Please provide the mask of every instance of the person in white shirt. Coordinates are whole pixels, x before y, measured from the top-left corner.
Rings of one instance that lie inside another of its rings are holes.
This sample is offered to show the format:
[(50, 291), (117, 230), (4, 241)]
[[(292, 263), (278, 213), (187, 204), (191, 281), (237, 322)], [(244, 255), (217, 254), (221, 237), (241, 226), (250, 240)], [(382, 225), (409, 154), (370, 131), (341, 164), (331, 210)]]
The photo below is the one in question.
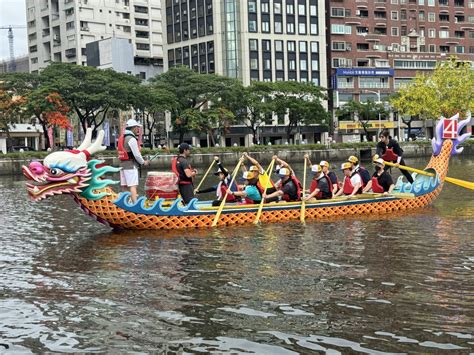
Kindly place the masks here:
[(347, 195), (345, 196), (351, 197), (362, 192), (362, 180), (359, 174), (353, 171), (352, 170), (351, 163), (347, 162), (341, 165), (341, 169), (345, 176), (343, 186), (335, 195), (336, 196)]
[(125, 133), (119, 138), (118, 147), (120, 164), (121, 168), (120, 175), (120, 182), (123, 191), (130, 191), (132, 203), (137, 201), (137, 187), (139, 184), (139, 174), (138, 169), (140, 165), (148, 166), (149, 162), (142, 157), (138, 144), (137, 137), (140, 131), (141, 127), (140, 123), (133, 119), (127, 121)]

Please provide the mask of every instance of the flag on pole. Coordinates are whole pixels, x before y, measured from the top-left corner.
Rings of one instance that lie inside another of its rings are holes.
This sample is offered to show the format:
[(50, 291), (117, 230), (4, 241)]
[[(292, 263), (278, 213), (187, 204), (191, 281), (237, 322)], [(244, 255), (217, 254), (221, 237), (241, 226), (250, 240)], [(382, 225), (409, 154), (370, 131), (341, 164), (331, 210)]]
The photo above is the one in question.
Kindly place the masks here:
[(110, 146), (110, 131), (109, 122), (107, 119), (104, 123), (103, 130), (104, 128), (104, 136), (103, 145), (108, 146)]
[(66, 138), (66, 145), (69, 147), (73, 147), (74, 145), (73, 132), (72, 128), (68, 128), (70, 129), (67, 129)]

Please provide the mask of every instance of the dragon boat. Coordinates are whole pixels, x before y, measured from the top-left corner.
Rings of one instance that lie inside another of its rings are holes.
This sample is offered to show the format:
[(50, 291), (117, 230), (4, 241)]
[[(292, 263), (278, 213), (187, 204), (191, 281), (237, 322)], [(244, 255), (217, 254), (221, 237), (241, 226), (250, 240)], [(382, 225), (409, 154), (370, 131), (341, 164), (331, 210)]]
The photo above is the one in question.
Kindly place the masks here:
[[(211, 227), (218, 211), (218, 207), (212, 207), (211, 201), (200, 201), (194, 199), (184, 207), (180, 198), (170, 202), (163, 199), (148, 201), (145, 197), (141, 197), (134, 203), (129, 202), (130, 193), (126, 192), (117, 193), (113, 191), (112, 185), (119, 183), (104, 176), (109, 173), (117, 173), (120, 168), (104, 165), (104, 161), (92, 159), (93, 155), (106, 149), (102, 144), (104, 135), (104, 131), (100, 131), (97, 138), (93, 143), (91, 137), (92, 132), (88, 130), (83, 142), (76, 150), (55, 152), (48, 155), (43, 162), (33, 161), (27, 166), (22, 167), (23, 174), (34, 183), (27, 183), (27, 192), (35, 202), (58, 194), (70, 194), (85, 213), (102, 223), (116, 229), (173, 229), (203, 227)], [(441, 118), (437, 124), (432, 142), (433, 154), (425, 169), (431, 176), (419, 174), (415, 175), (413, 184), (406, 183), (401, 176), (397, 181), (393, 195), (361, 195), (354, 199), (343, 198), (306, 202), (305, 210), (306, 220), (316, 220), (334, 216), (378, 214), (390, 213), (424, 207), (433, 202), (442, 190), (448, 169), (449, 160), (451, 156), (462, 152), (463, 148), (457, 146), (469, 137), (470, 133), (460, 134), (461, 130), (470, 122), (470, 117), (459, 122), (457, 115), (449, 119)], [(301, 201), (291, 203), (272, 203), (264, 204), (260, 219), (262, 223), (299, 220), (301, 215)], [(224, 226), (253, 223), (260, 206), (256, 205), (226, 205), (217, 221), (217, 226)]]

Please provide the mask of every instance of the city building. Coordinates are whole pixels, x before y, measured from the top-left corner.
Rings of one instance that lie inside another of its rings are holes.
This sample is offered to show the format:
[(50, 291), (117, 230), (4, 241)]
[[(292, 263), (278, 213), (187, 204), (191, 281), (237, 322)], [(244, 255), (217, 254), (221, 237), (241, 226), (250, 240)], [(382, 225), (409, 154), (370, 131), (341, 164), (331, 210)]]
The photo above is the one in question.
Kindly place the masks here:
[[(27, 19), (30, 71), (35, 72), (45, 67), (52, 61), (74, 63), (80, 65), (87, 65), (87, 43), (113, 37), (129, 39), (133, 49), (134, 64), (141, 66), (163, 66), (163, 60), (161, 0), (26, 0), (27, 6)], [(141, 72), (146, 74), (148, 70)]]
[(43, 129), (41, 125), (21, 124), (16, 123), (8, 125), (8, 133), (4, 130), (0, 131), (0, 152), (4, 154), (10, 151), (13, 152), (18, 151), (21, 149), (25, 151), (28, 150), (40, 150), (44, 148), (44, 144)]
[(0, 62), (0, 73), (15, 72), (29, 72), (29, 60), (28, 56), (18, 56), (20, 57), (16, 57), (13, 61), (11, 60), (5, 60)]
[[(178, 65), (185, 65), (201, 73), (215, 73), (240, 79), (244, 85), (249, 85), (252, 80), (267, 81), (289, 80), (310, 81), (327, 88), (325, 20), (325, 5), (323, 0), (225, 0), (221, 1), (203, 0), (164, 0), (165, 18), (165, 69)], [(285, 122), (279, 122), (275, 115), (271, 120), (261, 127), (258, 139), (263, 143), (284, 143)], [(301, 128), (301, 132), (293, 137), (292, 142), (317, 142), (326, 139), (322, 128), (319, 124)], [(222, 143), (228, 145), (232, 144), (247, 145), (253, 140), (246, 126), (233, 126)], [(207, 145), (206, 136), (193, 138), (192, 142)]]
[[(461, 60), (474, 61), (474, 0), (329, 0), (327, 12), (329, 56), (328, 61), (328, 72), (331, 92), (330, 109), (334, 110), (351, 100), (364, 102), (369, 99), (380, 102), (385, 100), (402, 86), (410, 82), (418, 72), (428, 72), (434, 69), (437, 62), (447, 59), (451, 55), (455, 55)], [(377, 121), (371, 123), (373, 134), (383, 127), (390, 128), (395, 136), (407, 138), (396, 114), (391, 113), (389, 117), (382, 117), (380, 125)], [(343, 140), (357, 139), (362, 131), (352, 128), (348, 122), (336, 122), (336, 129)], [(414, 121), (414, 127), (423, 131), (423, 135), (430, 136), (432, 132), (432, 122)]]

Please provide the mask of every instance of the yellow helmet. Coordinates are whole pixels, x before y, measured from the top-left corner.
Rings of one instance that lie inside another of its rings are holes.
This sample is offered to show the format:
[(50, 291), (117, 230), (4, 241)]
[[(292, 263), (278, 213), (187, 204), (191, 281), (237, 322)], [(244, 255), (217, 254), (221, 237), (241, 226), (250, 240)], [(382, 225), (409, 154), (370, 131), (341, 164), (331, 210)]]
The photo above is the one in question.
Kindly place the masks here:
[(341, 165), (341, 170), (351, 169), (352, 167), (350, 163), (348, 162), (344, 163)]
[(251, 171), (245, 171), (243, 174), (243, 178), (249, 180), (251, 180), (255, 178), (255, 173)]
[(326, 161), (322, 160), (319, 165), (324, 167), (328, 167), (329, 169), (329, 163)]
[(255, 172), (259, 173), (260, 172), (258, 167), (254, 165), (250, 166), (248, 171)]
[(350, 162), (354, 164), (356, 164), (360, 161), (359, 160), (356, 156), (351, 156), (348, 158), (348, 162)]
[(314, 174), (319, 173), (323, 170), (322, 169), (321, 165), (313, 165), (311, 169), (311, 170)]

